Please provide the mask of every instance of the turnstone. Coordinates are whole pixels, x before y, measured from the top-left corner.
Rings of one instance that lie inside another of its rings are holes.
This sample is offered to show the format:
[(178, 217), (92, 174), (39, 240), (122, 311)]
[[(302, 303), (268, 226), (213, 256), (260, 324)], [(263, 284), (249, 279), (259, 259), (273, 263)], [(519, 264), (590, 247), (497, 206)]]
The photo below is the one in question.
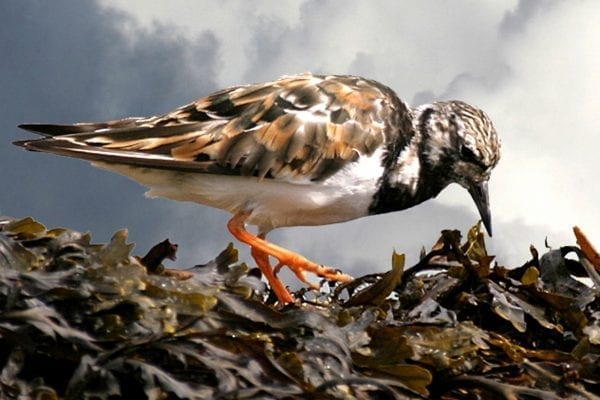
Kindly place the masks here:
[[(275, 81), (224, 89), (163, 115), (144, 118), (129, 118), (98, 123), (79, 123), (70, 125), (24, 124), (21, 128), (44, 135), (41, 139), (15, 142), (27, 149), (90, 160), (93, 165), (125, 175), (150, 188), (146, 195), (194, 202), (226, 210), (233, 214), (227, 226), (234, 237), (250, 246), (252, 255), (282, 304), (292, 302), (293, 298), (276, 274), (283, 265), (289, 267), (300, 280), (308, 284), (306, 272), (337, 281), (349, 281), (351, 277), (315, 263), (298, 254), (268, 242), (264, 236), (276, 227), (332, 224), (366, 216), (406, 209), (434, 197), (450, 183), (457, 183), (469, 190), (489, 235), (491, 226), (487, 184), (492, 170), (499, 160), (499, 141), (491, 121), (483, 111), (460, 101), (442, 101), (411, 108), (388, 87), (375, 81), (355, 76), (328, 76), (304, 74), (284, 77)], [(257, 225), (257, 235), (246, 230), (246, 224)]]

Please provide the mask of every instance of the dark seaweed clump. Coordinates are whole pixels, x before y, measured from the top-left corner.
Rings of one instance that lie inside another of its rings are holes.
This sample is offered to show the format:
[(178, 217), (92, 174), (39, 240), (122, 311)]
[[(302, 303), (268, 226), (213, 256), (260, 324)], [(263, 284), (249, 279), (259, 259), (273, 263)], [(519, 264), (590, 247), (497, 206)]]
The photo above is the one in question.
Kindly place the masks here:
[(176, 246), (163, 241), (143, 257), (134, 257), (125, 231), (117, 232), (109, 244), (92, 244), (89, 235), (66, 229), (49, 229), (29, 218), (18, 220), (0, 216), (0, 399), (112, 399), (123, 398), (178, 399), (425, 399), (517, 399), (599, 398), (600, 392), (600, 258), (579, 230), (575, 230), (579, 245), (549, 249), (541, 256), (531, 247), (528, 263), (512, 269), (497, 265), (486, 250), (482, 232), (475, 225), (462, 240), (459, 231), (443, 231), (438, 242), (411, 268), (405, 268), (403, 255), (393, 254), (390, 272), (363, 276), (346, 285), (322, 283), (319, 290), (299, 290), (296, 303), (280, 308), (256, 271), (237, 261), (237, 251), (230, 245), (210, 263), (185, 270), (165, 270), (161, 261), (175, 256)]

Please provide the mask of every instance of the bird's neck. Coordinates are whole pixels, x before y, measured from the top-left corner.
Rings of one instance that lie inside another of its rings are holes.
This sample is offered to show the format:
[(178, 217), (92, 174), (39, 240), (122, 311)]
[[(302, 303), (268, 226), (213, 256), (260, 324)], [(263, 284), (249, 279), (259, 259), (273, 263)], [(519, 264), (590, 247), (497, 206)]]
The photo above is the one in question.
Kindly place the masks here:
[(430, 136), (417, 128), (409, 144), (398, 154), (393, 163), (389, 163), (386, 167), (386, 171), (380, 180), (378, 189), (370, 209), (370, 214), (378, 214), (402, 210), (414, 206), (437, 196), (451, 181), (448, 173), (451, 167), (447, 158), (442, 156), (444, 152), (432, 155), (432, 149), (442, 150), (434, 146), (440, 146), (439, 139)]

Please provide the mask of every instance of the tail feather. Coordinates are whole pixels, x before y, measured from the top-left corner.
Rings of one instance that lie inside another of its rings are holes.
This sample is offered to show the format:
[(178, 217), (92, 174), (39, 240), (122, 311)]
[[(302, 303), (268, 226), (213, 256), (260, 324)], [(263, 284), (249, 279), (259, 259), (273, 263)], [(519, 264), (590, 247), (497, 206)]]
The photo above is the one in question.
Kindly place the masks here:
[(22, 124), (18, 125), (19, 128), (48, 137), (72, 134), (92, 132), (103, 129), (126, 128), (132, 128), (138, 126), (142, 118), (132, 117), (113, 121), (94, 123), (61, 124)]
[(174, 159), (167, 155), (141, 153), (133, 151), (107, 149), (102, 147), (90, 146), (69, 140), (58, 139), (54, 138), (39, 138), (41, 139), (19, 141), (13, 143), (32, 151), (37, 151), (72, 157), (86, 160), (92, 162), (101, 162), (108, 163), (160, 169), (166, 169), (184, 171), (194, 171), (204, 173), (236, 174), (229, 169), (220, 166), (213, 161), (197, 161), (192, 163)]

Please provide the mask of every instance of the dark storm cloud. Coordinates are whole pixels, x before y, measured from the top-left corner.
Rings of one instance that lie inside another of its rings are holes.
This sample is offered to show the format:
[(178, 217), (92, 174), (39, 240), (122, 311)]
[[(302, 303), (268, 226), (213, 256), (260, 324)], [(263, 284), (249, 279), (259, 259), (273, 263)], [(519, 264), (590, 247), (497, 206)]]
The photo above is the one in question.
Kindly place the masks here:
[(214, 90), (218, 44), (211, 33), (199, 34), (195, 39), (185, 38), (172, 28), (156, 26), (150, 29), (139, 29), (129, 15), (103, 9), (90, 1), (77, 2), (62, 0), (52, 2), (11, 0), (3, 2), (0, 19), (0, 129), (3, 138), (0, 147), (0, 174), (3, 186), (0, 192), (0, 212), (17, 217), (31, 215), (50, 225), (65, 225), (78, 229), (91, 231), (103, 241), (115, 230), (127, 225), (137, 240), (147, 246), (160, 229), (177, 223), (188, 210), (185, 206), (176, 210), (170, 202), (145, 200), (142, 196), (143, 188), (123, 178), (95, 169), (82, 161), (26, 152), (12, 145), (12, 141), (27, 138), (27, 134), (18, 130), (15, 125), (25, 122), (73, 122), (112, 119), (126, 116), (163, 113)]
[[(53, 3), (15, 1), (4, 2), (0, 20), (1, 51), (3, 55), (0, 72), (3, 81), (2, 102), (11, 105), (13, 109), (2, 108), (1, 113), (22, 118), (48, 117), (58, 120), (107, 117), (103, 113), (105, 104), (115, 104), (123, 114), (134, 113), (155, 113), (177, 105), (184, 99), (192, 100), (215, 86), (213, 79), (217, 43), (209, 33), (205, 34), (193, 42), (178, 35), (170, 29), (158, 27), (150, 31), (135, 31), (135, 25), (127, 15), (101, 9), (92, 2), (57, 1)], [(119, 28), (124, 26), (133, 26), (133, 35), (124, 35)], [(199, 67), (197, 71), (190, 68), (191, 64)]]
[(500, 24), (500, 33), (506, 35), (521, 33), (531, 19), (542, 10), (551, 6), (557, 3), (555, 0), (519, 0), (517, 7), (514, 10), (506, 12)]

